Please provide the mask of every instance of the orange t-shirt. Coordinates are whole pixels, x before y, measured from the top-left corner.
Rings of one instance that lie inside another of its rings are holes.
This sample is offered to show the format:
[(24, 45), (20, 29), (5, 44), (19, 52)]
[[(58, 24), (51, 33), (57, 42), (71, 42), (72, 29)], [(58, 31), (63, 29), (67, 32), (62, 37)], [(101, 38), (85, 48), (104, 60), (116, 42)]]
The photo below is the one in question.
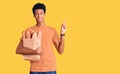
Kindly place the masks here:
[(45, 25), (41, 27), (35, 26), (29, 28), (26, 30), (31, 30), (31, 29), (36, 32), (41, 31), (42, 32), (41, 47), (43, 50), (43, 51), (40, 56), (40, 60), (38, 61), (30, 61), (30, 66), (31, 64), (30, 68), (30, 71), (35, 72), (41, 72), (52, 71), (56, 71), (56, 60), (54, 54), (53, 49), (52, 45), (53, 47), (53, 40), (59, 40), (59, 37), (57, 33), (54, 28), (52, 28), (48, 26)]

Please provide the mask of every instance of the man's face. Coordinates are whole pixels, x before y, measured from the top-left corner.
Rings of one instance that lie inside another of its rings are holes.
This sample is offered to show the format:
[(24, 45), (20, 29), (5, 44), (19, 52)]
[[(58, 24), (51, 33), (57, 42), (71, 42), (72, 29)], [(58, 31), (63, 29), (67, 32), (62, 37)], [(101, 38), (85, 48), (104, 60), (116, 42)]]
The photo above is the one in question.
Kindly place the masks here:
[(34, 16), (38, 24), (39, 23), (40, 23), (44, 21), (44, 18), (45, 14), (43, 9), (36, 9), (35, 11), (35, 15)]

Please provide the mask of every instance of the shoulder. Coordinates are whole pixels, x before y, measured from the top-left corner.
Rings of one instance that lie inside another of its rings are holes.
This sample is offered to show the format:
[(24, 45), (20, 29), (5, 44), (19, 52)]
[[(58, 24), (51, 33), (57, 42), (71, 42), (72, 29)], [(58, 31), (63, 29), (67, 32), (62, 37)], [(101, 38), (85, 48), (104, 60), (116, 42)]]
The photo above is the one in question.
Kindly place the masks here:
[(48, 26), (47, 27), (47, 28), (49, 31), (56, 32), (55, 28)]
[(23, 33), (28, 34), (28, 33), (32, 34), (34, 32), (33, 28), (34, 30), (34, 26), (30, 26), (32, 27), (29, 27), (23, 30), (22, 33), (23, 35)]
[(30, 31), (35, 28), (34, 27), (34, 26), (32, 26), (27, 28), (23, 31)]
[(52, 35), (55, 36), (53, 35), (58, 35), (58, 33), (55, 28), (48, 26), (47, 27), (47, 32)]

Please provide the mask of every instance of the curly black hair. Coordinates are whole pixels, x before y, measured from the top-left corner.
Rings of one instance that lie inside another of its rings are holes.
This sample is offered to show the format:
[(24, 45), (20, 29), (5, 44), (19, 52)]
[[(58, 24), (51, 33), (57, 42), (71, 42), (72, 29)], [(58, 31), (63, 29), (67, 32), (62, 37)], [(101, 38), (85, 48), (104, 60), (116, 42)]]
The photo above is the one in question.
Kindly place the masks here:
[(44, 13), (46, 13), (46, 6), (42, 3), (37, 3), (33, 6), (32, 10), (34, 15), (35, 15), (35, 10), (38, 9), (43, 9)]

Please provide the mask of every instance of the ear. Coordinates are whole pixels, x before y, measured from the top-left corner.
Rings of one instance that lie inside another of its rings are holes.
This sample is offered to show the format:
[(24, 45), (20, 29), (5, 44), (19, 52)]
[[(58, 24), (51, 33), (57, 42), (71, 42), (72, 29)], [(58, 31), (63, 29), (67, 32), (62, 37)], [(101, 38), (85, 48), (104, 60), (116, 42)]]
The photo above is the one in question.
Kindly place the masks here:
[(33, 14), (34, 19), (35, 18), (35, 14)]

